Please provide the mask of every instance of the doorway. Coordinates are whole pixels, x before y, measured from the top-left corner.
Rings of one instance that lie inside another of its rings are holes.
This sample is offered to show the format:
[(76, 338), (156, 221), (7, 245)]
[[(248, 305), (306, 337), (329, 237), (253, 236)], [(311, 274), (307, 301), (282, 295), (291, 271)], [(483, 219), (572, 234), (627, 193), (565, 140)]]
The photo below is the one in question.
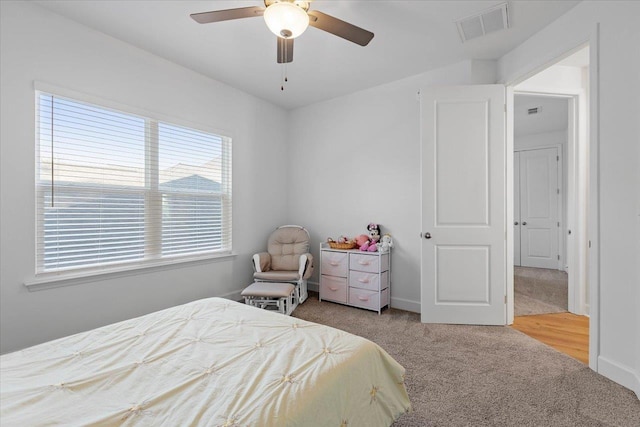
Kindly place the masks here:
[(587, 272), (587, 212), (589, 188), (588, 178), (589, 174), (588, 155), (589, 144), (587, 131), (589, 50), (587, 46), (514, 86), (513, 195), (514, 327), (547, 344), (556, 343), (556, 348), (584, 362), (588, 361), (589, 350), (588, 337), (589, 326), (588, 319), (589, 306)]
[(514, 159), (513, 168), (514, 220), (513, 224), (514, 240), (514, 316), (568, 312), (568, 276), (565, 247), (567, 192), (564, 174), (569, 123), (568, 102), (567, 98), (516, 93), (514, 103)]

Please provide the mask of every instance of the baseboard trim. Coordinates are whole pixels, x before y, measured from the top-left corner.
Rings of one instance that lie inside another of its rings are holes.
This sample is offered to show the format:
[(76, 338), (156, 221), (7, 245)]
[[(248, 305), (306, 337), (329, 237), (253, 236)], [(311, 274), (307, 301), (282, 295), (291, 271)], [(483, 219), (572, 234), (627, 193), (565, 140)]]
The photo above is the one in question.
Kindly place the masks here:
[(316, 282), (307, 281), (307, 289), (311, 291), (318, 292), (319, 292), (319, 284)]
[(639, 374), (631, 369), (631, 368), (610, 360), (602, 356), (598, 356), (598, 373), (599, 373), (617, 383), (633, 391), (640, 400), (640, 378)]
[(391, 300), (391, 306), (396, 309), (417, 313), (421, 313), (421, 307), (420, 302), (406, 299), (402, 298), (392, 297)]
[(244, 299), (241, 295), (241, 293), (244, 288), (240, 289), (223, 294), (220, 295), (216, 295), (217, 297), (222, 298), (228, 299), (236, 301), (241, 301)]

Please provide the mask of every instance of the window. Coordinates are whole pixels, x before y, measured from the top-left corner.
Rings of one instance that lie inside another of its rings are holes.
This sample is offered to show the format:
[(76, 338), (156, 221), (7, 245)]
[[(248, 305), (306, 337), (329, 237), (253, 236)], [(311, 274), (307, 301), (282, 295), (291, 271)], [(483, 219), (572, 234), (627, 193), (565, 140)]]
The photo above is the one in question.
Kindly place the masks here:
[(36, 273), (58, 272), (64, 270), (116, 268), (128, 264), (231, 252), (231, 142), (230, 138), (48, 94), (37, 92), (37, 218)]

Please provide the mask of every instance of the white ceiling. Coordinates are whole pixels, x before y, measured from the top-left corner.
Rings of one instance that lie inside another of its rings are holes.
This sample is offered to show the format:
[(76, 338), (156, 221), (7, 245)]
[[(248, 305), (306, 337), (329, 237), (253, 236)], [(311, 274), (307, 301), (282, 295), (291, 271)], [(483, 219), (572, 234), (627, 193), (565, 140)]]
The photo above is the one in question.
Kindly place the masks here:
[[(515, 136), (519, 136), (547, 132), (563, 131), (567, 129), (568, 125), (568, 100), (564, 98), (544, 96), (515, 95), (514, 106), (514, 132)], [(527, 109), (536, 107), (541, 108), (537, 114), (527, 115)]]
[(315, 0), (310, 7), (374, 32), (376, 36), (367, 47), (362, 47), (312, 27), (295, 40), (294, 62), (288, 65), (288, 82), (284, 91), (280, 90), (282, 66), (276, 63), (276, 39), (260, 17), (209, 24), (198, 24), (189, 17), (190, 13), (250, 6), (262, 6), (262, 1), (210, 1), (88, 0), (38, 0), (41, 6), (164, 58), (288, 109), (299, 107), (396, 80), (467, 59), (496, 59), (505, 54), (576, 5), (579, 1), (508, 1), (511, 28), (462, 43), (453, 21), (476, 13), (503, 1), (357, 1)]

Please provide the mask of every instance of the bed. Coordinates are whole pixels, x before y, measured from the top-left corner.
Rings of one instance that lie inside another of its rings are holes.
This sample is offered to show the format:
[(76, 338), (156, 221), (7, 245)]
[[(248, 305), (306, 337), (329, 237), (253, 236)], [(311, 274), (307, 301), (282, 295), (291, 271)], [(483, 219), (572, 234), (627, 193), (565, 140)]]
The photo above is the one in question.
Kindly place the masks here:
[(134, 425), (283, 426), (389, 426), (396, 418), (411, 409), (404, 383), (404, 369), (380, 347), (365, 339), (336, 329), (218, 298), (208, 298), (60, 339), (1, 356), (0, 422), (3, 426), (70, 425)]

